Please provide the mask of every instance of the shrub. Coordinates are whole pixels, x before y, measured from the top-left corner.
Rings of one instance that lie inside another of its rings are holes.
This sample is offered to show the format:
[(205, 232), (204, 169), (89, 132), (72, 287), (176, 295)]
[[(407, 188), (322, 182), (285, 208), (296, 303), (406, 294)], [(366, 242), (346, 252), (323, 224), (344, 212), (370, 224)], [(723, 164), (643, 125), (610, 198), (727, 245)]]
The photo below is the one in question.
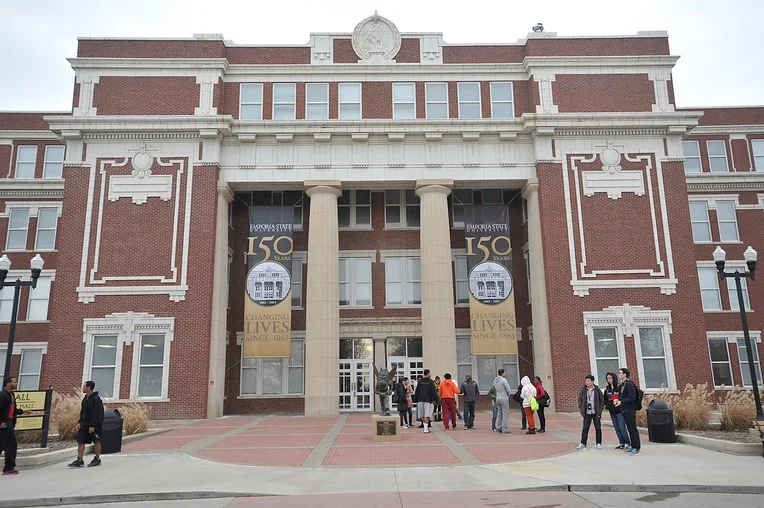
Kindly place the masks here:
[(40, 445), (42, 436), (42, 430), (36, 431), (16, 431), (17, 441), (20, 444), (35, 444)]
[[(700, 384), (694, 387), (689, 383), (680, 394), (672, 394), (665, 388), (654, 394), (645, 394), (643, 401), (643, 408), (648, 408), (651, 401), (658, 399), (663, 400), (669, 408), (673, 408), (676, 428), (688, 430), (707, 430), (709, 426), (710, 415), (713, 408), (712, 398), (715, 392), (709, 390), (707, 384)], [(641, 427), (647, 427), (647, 410), (637, 412), (637, 424)]]
[(148, 431), (150, 408), (143, 403), (135, 402), (122, 405), (118, 410), (124, 419), (124, 431), (126, 435), (130, 435), (142, 433)]
[(722, 429), (730, 431), (744, 431), (750, 428), (756, 416), (753, 392), (749, 390), (745, 390), (739, 386), (735, 386), (732, 390), (725, 393), (722, 402)]
[(76, 436), (76, 427), (79, 420), (82, 398), (81, 390), (75, 388), (70, 395), (64, 395), (54, 392), (51, 410), (52, 427), (57, 428), (59, 441), (63, 441), (74, 440)]

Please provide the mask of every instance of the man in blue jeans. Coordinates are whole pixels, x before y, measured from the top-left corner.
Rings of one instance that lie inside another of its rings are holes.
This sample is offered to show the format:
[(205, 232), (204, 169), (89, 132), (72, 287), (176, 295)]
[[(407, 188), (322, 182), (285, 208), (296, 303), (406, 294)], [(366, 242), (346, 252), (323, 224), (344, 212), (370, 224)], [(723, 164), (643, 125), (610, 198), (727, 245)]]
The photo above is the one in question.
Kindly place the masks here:
[(630, 371), (626, 368), (621, 368), (618, 372), (618, 378), (621, 383), (620, 390), (619, 399), (614, 401), (614, 406), (620, 408), (626, 424), (631, 444), (631, 449), (627, 452), (633, 455), (640, 455), (641, 442), (636, 422), (636, 413), (637, 391), (636, 385), (630, 379)]

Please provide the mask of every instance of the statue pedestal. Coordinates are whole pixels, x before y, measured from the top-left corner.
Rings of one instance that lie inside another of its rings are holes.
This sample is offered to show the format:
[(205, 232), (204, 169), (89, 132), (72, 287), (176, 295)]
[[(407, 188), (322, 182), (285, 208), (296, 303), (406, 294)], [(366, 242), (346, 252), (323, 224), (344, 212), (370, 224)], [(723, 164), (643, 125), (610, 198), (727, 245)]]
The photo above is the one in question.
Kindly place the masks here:
[(399, 416), (382, 416), (378, 414), (374, 414), (372, 417), (372, 441), (382, 442), (391, 441), (401, 441), (400, 420)]

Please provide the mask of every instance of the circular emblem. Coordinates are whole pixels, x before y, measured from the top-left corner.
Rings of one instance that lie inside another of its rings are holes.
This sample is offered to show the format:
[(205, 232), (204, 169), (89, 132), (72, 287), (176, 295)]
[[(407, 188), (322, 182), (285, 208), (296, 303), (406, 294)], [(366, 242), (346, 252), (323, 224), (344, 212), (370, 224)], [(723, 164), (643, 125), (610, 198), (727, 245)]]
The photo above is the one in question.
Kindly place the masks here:
[(134, 155), (132, 159), (132, 164), (133, 168), (139, 171), (146, 171), (152, 166), (153, 162), (153, 158), (148, 152), (142, 151)]
[(249, 298), (256, 303), (265, 306), (276, 305), (285, 299), (289, 293), (291, 285), (290, 274), (288, 270), (280, 263), (272, 261), (264, 261), (251, 268), (247, 276), (246, 287)]
[(486, 261), (475, 266), (470, 273), (469, 278), (469, 288), (473, 297), (482, 303), (492, 305), (498, 304), (504, 301), (511, 294), (512, 288), (512, 277), (504, 265), (491, 261)]
[(400, 50), (401, 42), (401, 35), (397, 28), (392, 22), (385, 18), (378, 15), (375, 10), (374, 15), (361, 21), (356, 27), (352, 36), (352, 46), (358, 57), (364, 60), (368, 60), (374, 55), (378, 55), (385, 60), (390, 60), (394, 58)]
[(620, 163), (621, 157), (620, 153), (615, 149), (611, 147), (606, 147), (600, 155), (602, 163), (606, 166), (616, 166)]

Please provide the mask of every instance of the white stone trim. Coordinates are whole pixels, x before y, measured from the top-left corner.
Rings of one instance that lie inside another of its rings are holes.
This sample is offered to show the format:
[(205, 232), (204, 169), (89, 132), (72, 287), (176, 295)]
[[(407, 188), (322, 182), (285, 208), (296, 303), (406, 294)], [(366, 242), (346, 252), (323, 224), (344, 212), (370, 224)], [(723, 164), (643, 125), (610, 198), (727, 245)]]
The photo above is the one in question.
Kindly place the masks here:
[[(739, 330), (737, 331), (707, 331), (706, 333), (707, 339), (711, 339), (716, 338), (716, 339), (723, 338), (727, 339), (729, 344), (736, 344), (738, 339), (743, 340), (744, 338), (744, 332)], [(752, 341), (758, 343), (762, 342), (762, 330), (749, 330), (749, 335)]]
[[(14, 342), (13, 355), (21, 355), (23, 350), (42, 350), (42, 354), (45, 355), (48, 353), (48, 342)], [(0, 343), (0, 352), (3, 352), (7, 354), (8, 344), (7, 342), (3, 343)]]
[(398, 249), (394, 250), (379, 250), (380, 259), (380, 263), (384, 263), (386, 258), (391, 257), (417, 257), (421, 258), (421, 251), (418, 249)]
[(46, 179), (22, 180), (11, 178), (0, 178), (0, 199), (63, 199), (64, 179)]
[[(131, 377), (130, 398), (132, 400), (136, 399), (150, 401), (159, 399), (163, 401), (169, 399), (170, 352), (172, 342), (174, 338), (174, 323), (175, 317), (171, 318), (153, 318), (153, 322), (147, 323), (141, 327), (137, 327), (133, 333), (132, 340), (134, 345), (133, 352)], [(161, 396), (157, 397), (140, 397), (138, 393), (139, 386), (140, 368), (141, 335), (162, 334), (164, 337), (164, 349)]]
[(63, 203), (60, 201), (6, 201), (4, 211), (0, 214), (0, 218), (9, 218), (11, 209), (20, 208), (29, 208), (29, 218), (38, 217), (40, 208), (57, 208), (57, 216), (60, 218), (62, 214), (62, 209)]
[[(696, 201), (706, 202), (709, 210), (716, 210), (717, 206), (717, 201), (733, 201), (735, 205), (736, 210), (740, 208), (739, 199), (739, 194), (689, 194), (687, 200), (691, 202)], [(752, 206), (758, 208), (758, 205), (743, 205), (746, 206)]]
[(337, 253), (339, 258), (371, 258), (373, 263), (377, 262), (377, 250), (341, 250)]
[(687, 184), (687, 188), (689, 192), (696, 191), (764, 191), (764, 172), (747, 172), (713, 173), (708, 172), (700, 173), (689, 173), (685, 176)]

